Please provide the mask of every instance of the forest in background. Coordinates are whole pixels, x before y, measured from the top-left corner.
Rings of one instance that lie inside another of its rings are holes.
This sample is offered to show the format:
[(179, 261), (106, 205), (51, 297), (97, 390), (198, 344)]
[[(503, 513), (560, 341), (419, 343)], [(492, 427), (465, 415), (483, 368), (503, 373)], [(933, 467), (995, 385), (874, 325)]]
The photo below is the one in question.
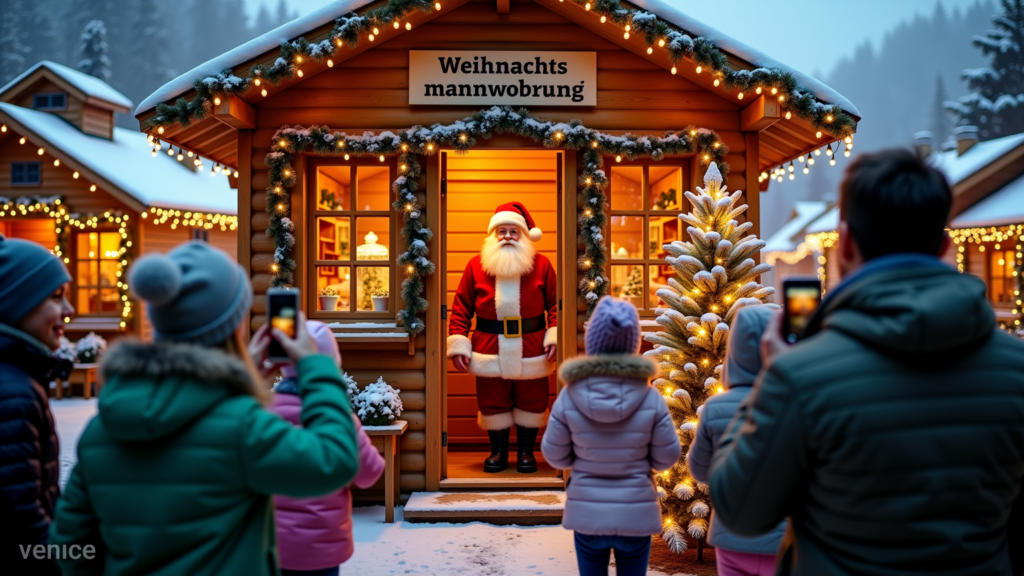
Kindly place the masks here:
[[(286, 0), (278, 0), (274, 9), (264, 5), (254, 14), (248, 13), (244, 0), (185, 0), (181, 2), (163, 2), (152, 0), (3, 0), (4, 13), (0, 27), (0, 86), (40, 60), (50, 60), (77, 69), (81, 56), (82, 33), (89, 21), (101, 20), (105, 25), (110, 74), (109, 83), (137, 104), (166, 82), (204, 62), (300, 16), (298, 12), (289, 8)], [(118, 114), (118, 125), (136, 129), (139, 125), (132, 116)]]
[[(999, 10), (997, 3), (990, 0), (980, 0), (969, 9), (949, 11), (939, 4), (931, 14), (918, 16), (901, 24), (888, 33), (877, 48), (868, 42), (860, 44), (852, 55), (843, 59), (820, 79), (852, 101), (863, 115), (855, 137), (854, 157), (848, 159), (838, 155), (838, 165), (832, 168), (825, 162), (818, 162), (805, 177), (798, 169), (795, 181), (772, 182), (769, 191), (762, 195), (762, 235), (767, 238), (789, 219), (794, 203), (800, 200), (835, 200), (843, 169), (857, 154), (898, 146), (911, 146), (915, 132), (926, 130), (936, 132), (934, 145), (938, 147), (951, 134), (954, 118), (942, 108), (942, 102), (955, 100), (969, 92), (961, 77), (964, 69), (984, 66), (989, 61), (971, 42), (973, 37), (993, 28), (991, 19)], [(815, 46), (810, 49), (827, 49), (827, 46)]]

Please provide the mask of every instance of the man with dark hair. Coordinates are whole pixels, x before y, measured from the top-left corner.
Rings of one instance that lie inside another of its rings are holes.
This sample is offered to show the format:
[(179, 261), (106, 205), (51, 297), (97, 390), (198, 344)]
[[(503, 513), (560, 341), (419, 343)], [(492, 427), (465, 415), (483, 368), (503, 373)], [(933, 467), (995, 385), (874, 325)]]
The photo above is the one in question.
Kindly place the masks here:
[(951, 207), (951, 190), (942, 174), (908, 151), (892, 150), (862, 157), (850, 165), (841, 189), (839, 259), (845, 280), (826, 297), (810, 321), (802, 340), (791, 347), (782, 339), (778, 314), (761, 345), (767, 361), (751, 394), (723, 438), (712, 465), (711, 492), (718, 519), (734, 532), (750, 537), (771, 530), (785, 517), (792, 518), (780, 553), (777, 574), (814, 576), (835, 575), (1019, 575), (1022, 567), (1010, 558), (1024, 550), (1024, 541), (1016, 527), (1024, 509), (1024, 343), (996, 330), (984, 283), (943, 264), (938, 257), (950, 243), (944, 229)]

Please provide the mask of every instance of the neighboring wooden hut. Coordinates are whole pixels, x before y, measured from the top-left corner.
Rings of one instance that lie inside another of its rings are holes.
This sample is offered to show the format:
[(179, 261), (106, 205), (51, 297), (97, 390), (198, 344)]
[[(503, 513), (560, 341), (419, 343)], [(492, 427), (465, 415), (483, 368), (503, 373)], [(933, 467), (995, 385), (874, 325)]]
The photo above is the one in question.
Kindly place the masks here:
[[(582, 333), (589, 306), (604, 292), (634, 301), (652, 331), (657, 289), (670, 275), (661, 245), (682, 236), (676, 213), (689, 208), (682, 192), (696, 188), (709, 162), (728, 163), (728, 187), (745, 192), (754, 234), (758, 232), (759, 190), (767, 190), (769, 170), (818, 148), (851, 140), (858, 112), (850, 102), (826, 86), (694, 20), (660, 0), (624, 4), (621, 11), (579, 0), (442, 0), (426, 2), (344, 0), (285, 25), (192, 70), (155, 92), (135, 110), (144, 132), (176, 146), (180, 144), (239, 170), (239, 261), (250, 271), (257, 294), (251, 317), (252, 330), (265, 323), (265, 291), (275, 283), (299, 286), (308, 316), (332, 322), (348, 371), (362, 386), (381, 377), (400, 390), (410, 428), (401, 439), (401, 491), (472, 488), (563, 487), (563, 474), (551, 469), (529, 476), (476, 473), (484, 434), (476, 426), (472, 378), (451, 372), (445, 357), (446, 312), (466, 261), (478, 251), (494, 206), (510, 200), (524, 201), (545, 233), (538, 247), (558, 266), (560, 302), (560, 361), (582, 352)], [(317, 292), (328, 287), (340, 293), (337, 310), (322, 308)], [(377, 289), (392, 295), (383, 310), (374, 309), (366, 296)], [(530, 116), (520, 115), (501, 105), (528, 107)]]
[(236, 255), (236, 196), (224, 174), (213, 179), (180, 150), (181, 160), (158, 153), (143, 134), (115, 126), (115, 112), (128, 113), (133, 103), (101, 80), (52, 62), (41, 61), (0, 89), (0, 235), (36, 241), (62, 257), (73, 277), (71, 301), (77, 312), (65, 328), (72, 341), (91, 330), (112, 339), (126, 332), (148, 337), (150, 329), (142, 308), (130, 296), (123, 273), (132, 259), (148, 252), (163, 251), (190, 239), (202, 239)]

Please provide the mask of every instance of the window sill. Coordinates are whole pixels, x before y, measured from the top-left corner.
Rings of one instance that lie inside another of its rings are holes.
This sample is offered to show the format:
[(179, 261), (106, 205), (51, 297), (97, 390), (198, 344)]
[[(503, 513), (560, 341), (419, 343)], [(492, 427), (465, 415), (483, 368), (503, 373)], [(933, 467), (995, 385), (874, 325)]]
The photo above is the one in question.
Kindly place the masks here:
[(409, 344), (410, 354), (414, 353), (411, 340), (408, 333), (402, 328), (398, 327), (396, 322), (364, 322), (334, 322), (327, 324), (339, 344)]

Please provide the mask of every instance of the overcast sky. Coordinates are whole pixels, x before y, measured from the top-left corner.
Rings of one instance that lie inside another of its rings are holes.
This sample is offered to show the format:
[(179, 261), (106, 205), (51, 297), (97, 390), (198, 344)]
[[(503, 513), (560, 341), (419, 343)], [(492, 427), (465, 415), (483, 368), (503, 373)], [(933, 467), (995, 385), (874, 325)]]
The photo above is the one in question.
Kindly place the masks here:
[[(692, 16), (762, 51), (791, 66), (810, 74), (825, 75), (842, 57), (852, 53), (855, 47), (868, 38), (877, 44), (889, 30), (918, 13), (930, 13), (940, 1), (949, 10), (974, 4), (979, 0), (778, 0), (771, 2), (760, 0), (666, 0)], [(334, 0), (289, 0), (289, 4), (304, 14), (328, 4)], [(274, 7), (278, 0), (246, 0), (252, 17), (261, 3)]]

